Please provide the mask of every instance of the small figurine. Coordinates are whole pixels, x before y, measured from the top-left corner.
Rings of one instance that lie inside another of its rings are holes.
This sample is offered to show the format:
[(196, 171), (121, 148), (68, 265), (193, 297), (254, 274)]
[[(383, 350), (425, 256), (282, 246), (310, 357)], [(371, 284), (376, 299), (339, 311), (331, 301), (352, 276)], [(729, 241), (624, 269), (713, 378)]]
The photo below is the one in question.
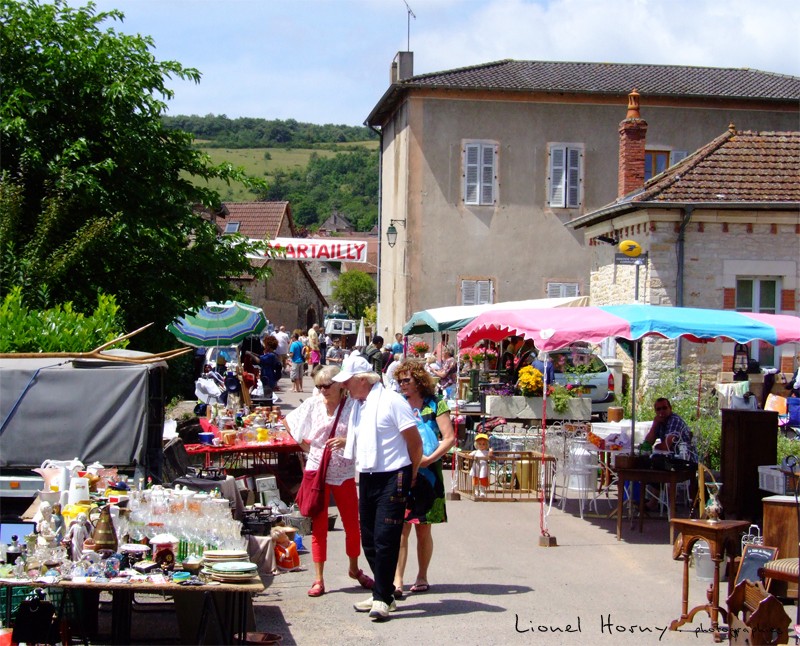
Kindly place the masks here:
[(41, 514), (42, 518), (37, 525), (37, 545), (46, 547), (50, 547), (54, 546), (56, 537), (55, 525), (52, 518), (53, 514), (52, 506), (49, 502), (45, 501), (40, 504), (39, 510)]
[(279, 570), (288, 571), (298, 569), (300, 565), (300, 559), (295, 542), (291, 541), (285, 531), (280, 527), (274, 527), (271, 531), (271, 537), (274, 544), (274, 549), (276, 561), (276, 565)]
[(470, 453), (473, 461), (470, 471), (472, 478), (474, 490), (473, 492), (475, 497), (485, 498), (488, 485), (488, 462), (493, 456), (493, 452), (489, 447), (489, 436), (483, 433), (480, 433), (475, 436), (475, 450)]
[(52, 508), (52, 518), (55, 534), (56, 543), (60, 544), (64, 537), (65, 523), (64, 518), (61, 512), (61, 506), (59, 503), (55, 503)]
[(79, 560), (81, 557), (85, 540), (90, 538), (93, 528), (85, 513), (82, 512), (78, 514), (77, 519), (72, 522), (62, 542), (66, 546), (71, 546), (71, 560)]

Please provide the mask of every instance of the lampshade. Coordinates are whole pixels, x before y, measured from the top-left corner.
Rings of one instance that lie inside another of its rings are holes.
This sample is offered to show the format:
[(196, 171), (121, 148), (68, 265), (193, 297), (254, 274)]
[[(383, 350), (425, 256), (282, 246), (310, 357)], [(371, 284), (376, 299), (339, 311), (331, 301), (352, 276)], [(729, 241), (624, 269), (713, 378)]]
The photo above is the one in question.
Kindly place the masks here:
[(390, 224), (386, 231), (387, 242), (390, 248), (393, 248), (396, 244), (398, 232), (394, 224)]

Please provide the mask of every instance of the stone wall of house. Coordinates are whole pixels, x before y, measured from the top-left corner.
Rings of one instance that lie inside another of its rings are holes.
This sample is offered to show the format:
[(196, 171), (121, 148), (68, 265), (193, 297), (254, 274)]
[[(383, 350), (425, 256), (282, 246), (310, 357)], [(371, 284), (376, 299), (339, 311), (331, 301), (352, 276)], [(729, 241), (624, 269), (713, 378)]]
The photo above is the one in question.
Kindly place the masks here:
[(298, 262), (283, 260), (270, 263), (274, 274), (266, 281), (237, 281), (238, 286), (246, 292), (251, 302), (263, 308), (267, 318), (276, 326), (285, 325), (288, 331), (296, 328), (307, 329), (310, 322), (322, 323), (324, 308), (324, 303), (306, 275), (302, 271)]
[[(798, 287), (800, 283), (800, 225), (795, 217), (779, 214), (710, 210), (695, 213), (686, 230), (684, 296), (684, 306), (715, 309), (732, 308), (730, 292), (735, 289), (737, 277), (781, 277), (780, 309), (784, 313), (798, 314)], [(615, 231), (619, 238), (634, 238), (649, 255), (648, 263), (639, 269), (639, 302), (657, 305), (674, 305), (676, 297), (677, 241), (678, 212), (652, 211), (648, 227), (640, 227), (642, 214), (631, 215), (630, 224)], [(592, 305), (600, 305), (632, 302), (635, 289), (635, 266), (614, 265), (615, 245), (594, 245), (590, 289)], [(729, 367), (734, 344), (721, 342), (698, 344), (683, 340), (681, 344), (681, 363), (699, 365), (711, 375)], [(642, 349), (641, 384), (653, 383), (660, 371), (675, 368), (676, 341), (645, 340)], [(779, 365), (782, 371), (791, 372), (794, 364), (792, 348), (784, 348)], [(618, 352), (624, 363), (623, 370), (630, 375), (631, 362), (628, 356)], [(628, 222), (623, 216), (617, 222)]]

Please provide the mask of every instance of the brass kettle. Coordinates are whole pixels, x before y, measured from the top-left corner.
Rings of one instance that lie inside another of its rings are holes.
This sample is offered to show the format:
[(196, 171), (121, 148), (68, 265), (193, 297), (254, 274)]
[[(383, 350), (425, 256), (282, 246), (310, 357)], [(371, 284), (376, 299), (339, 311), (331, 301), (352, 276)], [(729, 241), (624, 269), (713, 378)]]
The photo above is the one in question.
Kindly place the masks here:
[(97, 551), (106, 550), (110, 550), (116, 552), (118, 545), (118, 541), (111, 516), (110, 511), (110, 505), (107, 505), (100, 510), (100, 514), (95, 524), (92, 535), (92, 539), (95, 545), (94, 549)]

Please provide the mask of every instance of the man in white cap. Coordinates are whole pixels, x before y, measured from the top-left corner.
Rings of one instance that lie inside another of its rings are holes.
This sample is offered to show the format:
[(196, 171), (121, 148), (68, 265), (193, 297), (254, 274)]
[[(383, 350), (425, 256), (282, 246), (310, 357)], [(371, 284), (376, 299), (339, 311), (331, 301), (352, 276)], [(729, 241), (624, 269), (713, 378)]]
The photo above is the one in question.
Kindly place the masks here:
[(344, 453), (347, 458), (354, 459), (359, 476), (359, 508), (362, 546), (375, 580), (371, 598), (355, 604), (355, 610), (368, 613), (376, 621), (385, 620), (396, 607), (393, 584), (406, 508), (406, 500), (415, 479), (422, 456), (422, 443), (412, 409), (403, 396), (383, 387), (380, 374), (373, 371), (373, 367), (362, 355), (354, 354), (344, 360), (341, 371), (333, 379), (344, 384), (351, 396), (359, 402), (352, 410)]

